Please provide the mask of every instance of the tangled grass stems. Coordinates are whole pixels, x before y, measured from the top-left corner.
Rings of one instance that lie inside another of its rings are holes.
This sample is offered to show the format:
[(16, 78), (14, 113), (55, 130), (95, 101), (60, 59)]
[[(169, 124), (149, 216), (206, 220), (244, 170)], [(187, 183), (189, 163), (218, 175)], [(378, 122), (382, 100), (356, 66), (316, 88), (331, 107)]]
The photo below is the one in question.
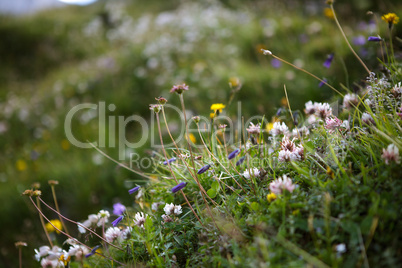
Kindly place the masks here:
[[(172, 169), (166, 153), (166, 151), (164, 147), (163, 142), (160, 126), (159, 112), (155, 112), (156, 120), (157, 118), (157, 123), (158, 131), (160, 139), (162, 150), (164, 154), (168, 167), (176, 183), (178, 183), (175, 174)], [(204, 226), (197, 214), (194, 210), (187, 198), (183, 190), (180, 190), (181, 194), (182, 192), (183, 197), (193, 213), (201, 225)]]

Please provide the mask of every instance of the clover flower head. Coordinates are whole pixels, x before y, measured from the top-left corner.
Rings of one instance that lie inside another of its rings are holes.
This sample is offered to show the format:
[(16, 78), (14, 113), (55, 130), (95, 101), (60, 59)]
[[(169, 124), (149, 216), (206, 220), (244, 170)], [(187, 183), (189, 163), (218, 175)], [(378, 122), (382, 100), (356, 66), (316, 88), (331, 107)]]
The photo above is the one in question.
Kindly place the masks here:
[(316, 107), (313, 103), (312, 101), (307, 101), (309, 102), (305, 103), (305, 108), (304, 110), (307, 115), (311, 115), (315, 114), (315, 111)]
[(149, 109), (155, 112), (155, 113), (159, 113), (161, 110), (161, 105), (159, 104), (150, 104), (149, 107)]
[(332, 109), (328, 103), (315, 103), (315, 114), (322, 119), (324, 119), (332, 115)]
[(393, 144), (389, 144), (391, 145), (388, 145), (387, 149), (383, 148), (383, 152), (381, 158), (384, 160), (385, 164), (389, 165), (392, 162), (396, 162), (394, 163), (400, 164), (400, 161), (399, 150), (397, 146)]
[(164, 208), (164, 210), (167, 216), (168, 215), (180, 215), (182, 213), (182, 209), (181, 205), (175, 205), (172, 203), (170, 204), (166, 204)]
[(364, 112), (362, 115), (362, 122), (368, 125), (375, 124), (375, 122), (372, 116), (368, 113)]
[(356, 94), (352, 93), (352, 94), (349, 93), (345, 95), (343, 101), (343, 106), (345, 109), (349, 109), (353, 107), (353, 106), (357, 106), (359, 102), (358, 96)]
[(176, 92), (178, 94), (182, 94), (184, 90), (185, 91), (188, 91), (189, 87), (189, 86), (184, 83), (183, 84), (175, 85), (171, 88), (170, 93), (172, 93)]
[(135, 215), (134, 220), (133, 220), (135, 225), (136, 225), (141, 228), (146, 228), (144, 227), (145, 221), (148, 215), (143, 213), (144, 212), (137, 212)]
[(119, 241), (126, 240), (130, 237), (132, 229), (132, 227), (128, 227), (122, 230), (119, 238), (117, 239), (121, 240)]
[(42, 246), (40, 247), (38, 248), (40, 249), (35, 249), (34, 248), (35, 254), (36, 252), (35, 257), (37, 261), (40, 261), (41, 258), (48, 255), (49, 251), (50, 251), (50, 247), (48, 246)]
[(271, 192), (277, 195), (281, 194), (286, 190), (290, 192), (293, 192), (296, 186), (292, 183), (292, 180), (285, 175), (282, 176), (275, 180), (270, 183), (269, 188)]
[(158, 211), (159, 207), (165, 203), (163, 202), (154, 202), (156, 203), (152, 203), (151, 208), (152, 211)]
[(113, 206), (113, 214), (114, 214), (118, 216), (122, 215), (126, 210), (126, 207), (122, 204), (118, 202), (119, 203), (115, 203)]
[(280, 143), (282, 151), (283, 150), (288, 150), (292, 152), (295, 150), (296, 146), (294, 142), (292, 141), (295, 139), (291, 140), (286, 136), (284, 136), (281, 143)]
[(76, 260), (82, 260), (85, 255), (90, 253), (90, 252), (87, 247), (85, 247), (81, 245), (74, 245), (70, 247), (67, 254), (68, 254), (69, 257), (73, 257), (72, 256), (76, 257)]
[(121, 230), (117, 227), (109, 227), (106, 231), (104, 236), (107, 242), (111, 243), (120, 236), (121, 232)]
[(284, 162), (297, 161), (301, 160), (300, 155), (292, 151), (286, 150), (281, 150), (278, 155), (278, 159), (280, 162)]
[(271, 129), (271, 134), (275, 136), (277, 135), (284, 134), (284, 135), (288, 133), (289, 130), (287, 126), (284, 122), (274, 122), (272, 130)]
[(162, 215), (162, 219), (165, 221), (161, 223), (173, 222), (173, 219), (168, 215), (164, 215), (166, 214)]
[(249, 134), (259, 134), (261, 131), (261, 123), (259, 123), (256, 125), (255, 125), (251, 122), (250, 121), (250, 126), (246, 129)]
[(294, 128), (292, 131), (292, 135), (295, 136), (299, 136), (297, 135), (304, 136), (308, 136), (310, 133), (309, 129), (305, 126), (304, 126), (300, 128)]
[(256, 177), (260, 175), (260, 170), (257, 168), (252, 168), (251, 171), (248, 169), (247, 168), (243, 174), (242, 174), (246, 179), (250, 179), (252, 177), (250, 176)]
[(329, 130), (330, 133), (335, 132), (333, 131), (340, 127), (341, 127), (343, 122), (335, 116), (331, 117), (327, 117), (325, 120), (325, 128)]

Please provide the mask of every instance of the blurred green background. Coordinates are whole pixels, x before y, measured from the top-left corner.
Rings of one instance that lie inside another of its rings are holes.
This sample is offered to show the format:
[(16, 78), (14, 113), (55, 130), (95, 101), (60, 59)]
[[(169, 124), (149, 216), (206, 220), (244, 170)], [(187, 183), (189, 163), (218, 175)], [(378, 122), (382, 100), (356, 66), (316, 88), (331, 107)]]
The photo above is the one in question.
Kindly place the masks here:
[[(16, 266), (18, 254), (13, 242), (24, 241), (29, 245), (23, 251), (24, 265), (35, 266), (34, 249), (47, 243), (37, 213), (22, 192), (36, 182), (41, 184), (43, 199), (53, 204), (48, 180), (57, 180), (61, 183), (56, 188), (62, 213), (75, 220), (81, 220), (101, 209), (110, 209), (116, 200), (130, 206), (134, 199), (127, 194), (127, 189), (137, 183), (144, 183), (143, 179), (128, 171), (120, 168), (91, 149), (81, 149), (70, 144), (65, 135), (64, 120), (69, 110), (80, 103), (115, 104), (116, 110), (107, 112), (106, 116), (128, 116), (136, 114), (148, 120), (152, 117), (147, 105), (155, 102), (154, 98), (161, 95), (168, 99), (170, 104), (178, 105), (178, 98), (168, 93), (173, 84), (185, 82), (191, 87), (185, 95), (187, 107), (193, 114), (208, 116), (211, 103), (227, 103), (231, 93), (228, 81), (236, 76), (243, 86), (225, 112), (232, 117), (236, 114), (236, 101), (241, 101), (243, 115), (247, 118), (254, 115), (264, 115), (270, 119), (281, 105), (285, 83), (293, 110), (302, 110), (307, 100), (320, 101), (328, 100), (335, 95), (326, 87), (319, 87), (317, 81), (260, 53), (261, 48), (269, 49), (276, 55), (310, 71), (319, 77), (324, 77), (337, 88), (342, 84), (352, 89), (361, 86), (366, 73), (348, 49), (328, 12), (324, 1), (163, 1), (159, 0), (141, 1), (98, 1), (90, 6), (68, 6), (27, 15), (0, 15), (0, 193), (1, 267)], [(401, 18), (402, 2), (397, 7), (395, 1), (379, 1), (359, 0), (351, 4), (347, 1), (337, 1), (335, 6), (340, 22), (353, 46), (369, 67), (375, 70), (379, 53), (379, 44), (364, 42), (368, 36), (379, 34), (387, 38), (386, 26), (379, 18), (383, 13), (396, 12)], [(80, 140), (96, 141), (99, 136), (98, 113), (94, 110), (83, 110), (75, 115), (73, 122), (73, 134)], [(127, 140), (134, 141), (139, 139), (138, 125), (130, 123), (126, 129)], [(328, 70), (322, 66), (329, 53), (335, 53), (333, 64)], [(142, 148), (130, 151), (146, 156), (151, 148), (149, 141)], [(118, 158), (118, 147), (103, 149), (114, 158)], [(401, 36), (401, 23), (396, 26), (396, 35)], [(378, 21), (371, 15), (365, 14), (369, 10), (374, 11)], [(56, 216), (46, 211), (51, 219)], [(106, 126), (106, 133), (113, 131)]]

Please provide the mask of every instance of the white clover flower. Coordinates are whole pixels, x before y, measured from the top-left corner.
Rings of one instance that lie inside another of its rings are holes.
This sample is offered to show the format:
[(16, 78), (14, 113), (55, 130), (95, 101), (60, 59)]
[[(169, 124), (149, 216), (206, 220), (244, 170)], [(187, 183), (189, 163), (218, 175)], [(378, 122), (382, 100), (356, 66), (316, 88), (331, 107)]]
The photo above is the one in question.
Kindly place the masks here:
[(297, 135), (304, 136), (308, 136), (310, 133), (309, 129), (305, 126), (304, 126), (300, 128), (294, 128), (292, 131), (293, 136), (299, 136)]
[(366, 100), (364, 101), (367, 106), (372, 107), (373, 103), (370, 99), (366, 98), (368, 99), (364, 99)]
[(357, 95), (353, 93), (349, 94), (349, 93), (345, 95), (343, 101), (343, 106), (345, 109), (349, 109), (353, 107), (353, 106), (357, 106), (359, 102), (359, 99)]
[(249, 128), (246, 129), (249, 134), (259, 134), (261, 131), (261, 123), (259, 123), (256, 125), (254, 125), (251, 121), (250, 124)]
[(293, 192), (296, 186), (292, 183), (292, 180), (285, 175), (282, 176), (270, 183), (269, 188), (271, 192), (277, 195), (280, 194), (282, 194), (284, 190), (286, 190), (290, 192)]
[(332, 109), (328, 103), (315, 103), (315, 115), (321, 118), (322, 119), (324, 119), (332, 115)]
[(163, 216), (162, 214), (162, 217), (164, 221), (163, 223), (162, 221), (162, 225), (164, 222), (171, 222), (174, 220), (169, 216), (164, 214)]
[(325, 128), (329, 130), (330, 133), (334, 132), (334, 130), (338, 129), (342, 124), (343, 122), (335, 116), (331, 117), (333, 118), (327, 117), (325, 120)]
[(114, 241), (116, 239), (121, 235), (121, 230), (117, 227), (109, 227), (106, 231), (104, 236), (105, 236), (106, 241), (110, 243)]
[(132, 231), (132, 227), (129, 227), (125, 228), (125, 229), (121, 231), (119, 238), (118, 237), (119, 242), (123, 242), (121, 241), (126, 240), (130, 237)]
[(307, 115), (311, 115), (315, 114), (315, 110), (316, 108), (314, 104), (313, 105), (312, 101), (307, 101), (309, 102), (305, 103), (305, 110), (304, 110)]
[(393, 144), (389, 144), (391, 145), (388, 145), (387, 149), (383, 148), (383, 152), (381, 158), (384, 160), (385, 164), (389, 165), (392, 162), (396, 162), (394, 163), (400, 164), (399, 150), (397, 146)]
[(144, 224), (146, 219), (148, 216), (149, 215), (142, 213), (144, 212), (137, 212), (135, 215), (134, 220), (133, 220), (135, 225), (140, 226), (138, 227), (144, 228)]
[(294, 142), (292, 141), (295, 139), (291, 140), (286, 136), (284, 136), (281, 143), (280, 143), (282, 150), (288, 150), (292, 152), (295, 150), (296, 146)]
[(373, 118), (370, 114), (365, 112), (365, 113), (362, 114), (362, 118), (361, 118), (363, 122), (363, 123), (368, 124), (374, 124), (375, 122)]
[(91, 251), (88, 248), (81, 245), (74, 245), (70, 247), (68, 252), (68, 256), (75, 256), (77, 260), (82, 260), (85, 256), (85, 255), (89, 253)]
[(152, 211), (156, 211), (160, 208), (158, 207), (164, 204), (164, 202), (154, 202), (156, 203), (152, 203), (151, 207)]
[(41, 265), (42, 267), (46, 267), (57, 268), (64, 267), (64, 263), (61, 261), (57, 259), (53, 260), (51, 260), (47, 258), (43, 258), (41, 261)]
[(38, 249), (40, 250), (34, 249), (34, 250), (36, 254), (35, 255), (36, 260), (39, 261), (40, 261), (41, 258), (48, 255), (49, 251), (50, 251), (50, 247), (48, 246), (42, 246)]
[(298, 161), (302, 159), (298, 153), (287, 150), (281, 150), (278, 155), (278, 160), (281, 162)]
[(318, 118), (314, 115), (312, 115), (308, 117), (307, 120), (308, 124), (312, 125), (313, 124), (317, 122), (318, 120)]
[(278, 122), (274, 122), (273, 127), (271, 131), (271, 134), (275, 136), (278, 135), (283, 134), (287, 134), (289, 130), (286, 124), (282, 122), (283, 123)]
[(166, 204), (164, 208), (164, 210), (166, 214), (166, 215), (170, 215), (175, 214), (173, 215), (178, 215), (182, 213), (181, 206), (179, 205), (175, 205), (172, 203), (170, 204)]
[(251, 176), (258, 177), (260, 174), (260, 172), (258, 168), (255, 168), (251, 169), (251, 174), (249, 169), (246, 169), (244, 173), (242, 174), (246, 179), (250, 179)]
[(110, 213), (108, 211), (104, 210), (100, 210), (97, 216), (98, 218), (97, 226), (101, 226), (108, 222), (108, 218), (110, 217)]
[(348, 120), (344, 120), (342, 123), (341, 127), (345, 128), (346, 130), (350, 130), (350, 125)]

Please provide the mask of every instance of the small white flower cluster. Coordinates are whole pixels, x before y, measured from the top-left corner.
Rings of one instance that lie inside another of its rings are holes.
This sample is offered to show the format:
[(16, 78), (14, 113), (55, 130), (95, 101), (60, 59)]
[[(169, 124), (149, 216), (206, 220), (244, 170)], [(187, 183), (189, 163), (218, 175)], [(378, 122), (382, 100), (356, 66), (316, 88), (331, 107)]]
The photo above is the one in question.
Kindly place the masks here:
[(260, 175), (260, 172), (258, 168), (253, 168), (250, 170), (251, 169), (246, 169), (242, 175), (247, 179), (249, 179), (252, 177), (250, 176), (257, 177)]
[(149, 215), (142, 213), (144, 212), (137, 212), (135, 215), (134, 220), (133, 220), (135, 225), (137, 225), (139, 227), (144, 229), (145, 227), (144, 228), (145, 221), (148, 216)]
[(305, 113), (309, 116), (307, 120), (310, 124), (314, 123), (319, 120), (324, 120), (328, 117), (332, 115), (332, 109), (328, 103), (321, 103), (309, 101), (305, 105)]
[(289, 131), (289, 130), (287, 126), (284, 122), (274, 122), (273, 127), (271, 131), (271, 133), (273, 136), (280, 135), (280, 134), (287, 135)]
[(51, 267), (53, 268), (64, 267), (64, 261), (67, 261), (71, 257), (75, 256), (80, 261), (86, 253), (87, 255), (89, 252), (88, 248), (78, 245), (72, 245), (68, 252), (64, 250), (57, 246), (53, 246), (52, 250), (49, 246), (43, 246), (38, 249), (35, 249), (35, 256), (36, 260), (40, 263), (42, 267)]
[(292, 134), (294, 137), (298, 137), (299, 135), (302, 136), (308, 136), (310, 133), (309, 129), (305, 126), (304, 126), (300, 128), (295, 128), (292, 130)]
[(271, 192), (277, 195), (280, 194), (282, 194), (284, 190), (286, 190), (290, 192), (293, 192), (296, 187), (297, 186), (292, 183), (292, 180), (285, 175), (282, 176), (275, 180), (270, 183), (269, 188)]
[(396, 162), (394, 163), (400, 164), (400, 161), (399, 150), (397, 146), (393, 144), (389, 144), (391, 145), (388, 145), (387, 149), (383, 148), (383, 152), (381, 158), (384, 160), (385, 164), (389, 165), (392, 162)]
[(165, 203), (163, 202), (154, 202), (156, 203), (152, 203), (151, 208), (151, 210), (155, 212), (158, 211), (159, 207)]
[(120, 228), (116, 227), (109, 227), (106, 231), (104, 236), (107, 242), (111, 243), (117, 239), (118, 242), (120, 243), (128, 238), (132, 230), (132, 228), (130, 227), (128, 227), (122, 230)]
[(89, 228), (93, 227), (96, 225), (99, 227), (103, 225), (108, 222), (109, 216), (110, 218), (110, 214), (108, 211), (104, 210), (100, 210), (98, 214), (91, 214), (89, 215), (87, 220), (86, 220), (82, 223), (79, 222), (78, 225), (78, 229), (80, 233), (85, 233), (86, 231), (84, 227)]
[(294, 142), (293, 143), (294, 138), (292, 141), (286, 136), (282, 138), (281, 147), (281, 151), (279, 151), (278, 158), (279, 162), (299, 161), (304, 159), (304, 148), (300, 145), (296, 146)]
[(261, 123), (259, 123), (256, 125), (255, 125), (251, 122), (250, 121), (250, 126), (246, 129), (249, 134), (260, 134), (261, 130)]
[(375, 122), (373, 118), (369, 113), (365, 112), (362, 115), (361, 120), (362, 118), (362, 122), (368, 125), (375, 124)]
[(181, 205), (175, 205), (172, 203), (170, 204), (166, 204), (164, 208), (165, 213), (167, 216), (172, 215), (180, 215), (182, 213), (182, 209)]
[(330, 133), (334, 132), (337, 129), (343, 125), (343, 124), (342, 120), (339, 119), (335, 116), (331, 117), (329, 117), (325, 119), (325, 128), (329, 130)]
[(349, 109), (357, 106), (359, 102), (359, 100), (358, 95), (357, 95), (353, 93), (349, 93), (345, 95), (343, 101), (343, 105), (344, 109)]

